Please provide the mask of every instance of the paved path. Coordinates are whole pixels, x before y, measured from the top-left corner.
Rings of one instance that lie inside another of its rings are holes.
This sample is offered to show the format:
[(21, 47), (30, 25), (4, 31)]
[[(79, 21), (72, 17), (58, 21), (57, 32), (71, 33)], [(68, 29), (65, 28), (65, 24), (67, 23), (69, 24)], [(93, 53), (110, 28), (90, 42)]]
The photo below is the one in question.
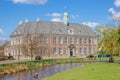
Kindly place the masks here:
[(0, 61), (0, 64), (7, 64), (13, 63), (24, 62), (32, 61), (29, 59), (25, 59), (27, 60), (12, 60)]

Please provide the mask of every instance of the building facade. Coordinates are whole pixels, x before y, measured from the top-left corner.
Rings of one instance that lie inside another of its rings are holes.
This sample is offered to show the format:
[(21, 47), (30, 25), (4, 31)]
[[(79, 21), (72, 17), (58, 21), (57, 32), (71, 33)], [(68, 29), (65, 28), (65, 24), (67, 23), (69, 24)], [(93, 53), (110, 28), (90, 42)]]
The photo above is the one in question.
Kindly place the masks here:
[(15, 30), (11, 35), (11, 55), (12, 55), (16, 58), (23, 58), (29, 57), (33, 58), (38, 55), (42, 57), (43, 58), (61, 58), (78, 57), (85, 57), (90, 54), (93, 54), (95, 51), (97, 47), (97, 41), (95, 33), (87, 26), (79, 24), (69, 23), (68, 22), (68, 14), (66, 13), (64, 13), (64, 22), (47, 22), (36, 20), (38, 21), (33, 22), (29, 22), (21, 23)]

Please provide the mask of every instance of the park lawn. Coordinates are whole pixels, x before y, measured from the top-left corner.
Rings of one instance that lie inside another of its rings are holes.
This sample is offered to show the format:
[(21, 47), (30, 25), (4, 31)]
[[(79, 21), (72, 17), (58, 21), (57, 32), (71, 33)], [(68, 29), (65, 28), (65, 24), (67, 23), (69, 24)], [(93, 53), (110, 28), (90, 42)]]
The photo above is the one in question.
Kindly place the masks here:
[(98, 63), (100, 64), (96, 63), (98, 64), (91, 64), (78, 68), (62, 72), (49, 77), (42, 79), (45, 80), (120, 80), (120, 63)]

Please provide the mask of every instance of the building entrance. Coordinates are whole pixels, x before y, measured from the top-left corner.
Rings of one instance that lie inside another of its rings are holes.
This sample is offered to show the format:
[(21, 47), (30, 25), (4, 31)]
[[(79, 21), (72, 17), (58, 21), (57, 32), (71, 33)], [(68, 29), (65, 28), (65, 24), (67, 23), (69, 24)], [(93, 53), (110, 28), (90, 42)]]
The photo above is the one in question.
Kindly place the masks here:
[(73, 49), (70, 49), (70, 56), (73, 56)]
[(69, 51), (70, 56), (69, 54), (70, 57), (74, 56), (75, 46), (72, 44), (68, 46), (70, 53)]

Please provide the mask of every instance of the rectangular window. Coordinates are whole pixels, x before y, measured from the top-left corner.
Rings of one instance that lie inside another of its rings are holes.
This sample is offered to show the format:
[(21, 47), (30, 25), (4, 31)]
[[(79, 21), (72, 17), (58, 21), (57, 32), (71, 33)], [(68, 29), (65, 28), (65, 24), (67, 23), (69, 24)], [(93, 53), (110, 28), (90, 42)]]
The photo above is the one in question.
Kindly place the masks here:
[(12, 37), (11, 40), (11, 45), (13, 45), (13, 41), (14, 42)]
[(14, 45), (16, 45), (16, 36), (14, 39)]
[(96, 50), (95, 46), (93, 49), (93, 52), (97, 51)]
[(14, 48), (13, 50), (13, 54), (10, 55), (16, 55), (15, 50)]
[(57, 49), (55, 47), (53, 50), (54, 55), (55, 54), (57, 54)]
[(68, 50), (66, 48), (66, 54), (68, 54)]
[(59, 37), (59, 44), (62, 44), (62, 37)]
[(28, 43), (31, 44), (35, 41), (34, 40), (32, 36), (31, 36), (29, 37), (28, 38)]
[(39, 55), (43, 54), (42, 53), (42, 49), (40, 47), (38, 53), (39, 51)]
[(73, 42), (72, 38), (69, 38), (69, 43), (72, 44), (72, 40)]
[(74, 38), (72, 38), (72, 44), (74, 44)]
[(48, 49), (46, 47), (45, 52), (47, 55), (48, 53)]
[(67, 44), (67, 37), (64, 37), (64, 43)]
[(77, 44), (78, 42), (77, 37), (74, 38), (74, 43)]
[(44, 43), (42, 42), (42, 38), (39, 39), (39, 44), (40, 44)]
[(79, 43), (82, 44), (82, 38), (79, 38)]
[(89, 48), (89, 52), (91, 55), (92, 51), (91, 48)]
[(16, 45), (20, 44), (19, 43), (19, 37), (16, 37)]
[(76, 54), (78, 54), (78, 50), (76, 48)]
[(55, 37), (53, 37), (53, 43), (56, 44), (57, 42), (57, 38)]
[(11, 50), (11, 55), (13, 55), (14, 54), (14, 50), (12, 48)]
[(92, 44), (92, 40), (90, 38), (89, 40), (89, 44)]
[(46, 37), (44, 38), (45, 44), (48, 44), (48, 37)]
[(62, 52), (62, 48), (59, 48), (59, 54), (60, 54), (64, 53)]
[(22, 55), (22, 51), (20, 47), (19, 52), (20, 50), (20, 55)]
[(93, 44), (97, 45), (97, 40), (95, 38), (93, 41)]
[(86, 54), (87, 50), (88, 49), (84, 48), (84, 54)]
[(20, 46), (22, 43), (22, 37), (20, 37)]
[(81, 34), (81, 30), (80, 29), (79, 34)]
[(87, 39), (85, 37), (84, 42), (84, 44), (87, 44)]
[(82, 54), (82, 48), (80, 48), (80, 54)]

